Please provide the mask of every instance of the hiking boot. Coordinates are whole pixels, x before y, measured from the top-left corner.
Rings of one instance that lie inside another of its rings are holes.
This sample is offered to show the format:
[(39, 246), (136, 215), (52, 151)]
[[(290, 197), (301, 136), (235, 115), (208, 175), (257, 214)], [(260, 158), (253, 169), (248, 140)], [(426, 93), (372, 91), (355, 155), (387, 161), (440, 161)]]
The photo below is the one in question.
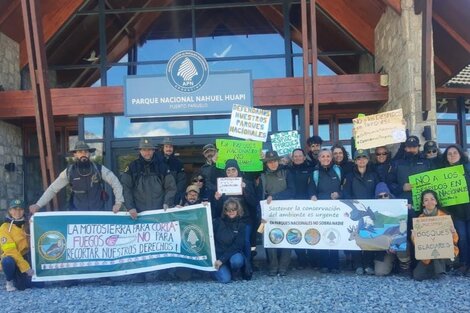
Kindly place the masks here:
[(13, 281), (6, 281), (6, 291), (9, 292), (15, 291), (17, 290), (15, 286), (14, 285)]

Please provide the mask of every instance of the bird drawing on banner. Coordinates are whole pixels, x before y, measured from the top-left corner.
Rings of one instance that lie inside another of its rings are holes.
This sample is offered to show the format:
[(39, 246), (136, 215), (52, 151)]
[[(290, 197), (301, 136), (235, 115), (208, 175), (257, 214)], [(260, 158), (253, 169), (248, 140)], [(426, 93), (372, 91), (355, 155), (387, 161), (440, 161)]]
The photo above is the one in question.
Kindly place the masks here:
[(83, 58), (83, 60), (90, 62), (95, 62), (99, 60), (99, 56), (96, 55), (96, 51), (94, 50), (93, 50), (90, 55), (89, 58)]
[(226, 56), (231, 49), (232, 48), (232, 44), (231, 44), (220, 54), (214, 52), (213, 55), (214, 57), (218, 58), (222, 58)]

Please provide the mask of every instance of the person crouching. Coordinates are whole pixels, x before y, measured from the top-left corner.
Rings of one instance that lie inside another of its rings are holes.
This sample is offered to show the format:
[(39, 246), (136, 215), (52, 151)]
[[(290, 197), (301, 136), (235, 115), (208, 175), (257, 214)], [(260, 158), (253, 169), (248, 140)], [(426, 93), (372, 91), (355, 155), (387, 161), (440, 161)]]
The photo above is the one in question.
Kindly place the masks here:
[(23, 290), (32, 287), (31, 278), (34, 272), (30, 266), (29, 235), (25, 231), (24, 204), (22, 200), (11, 200), (8, 211), (5, 217), (5, 221), (0, 227), (0, 244), (2, 252), (1, 257), (1, 265), (6, 278), (6, 290), (9, 292), (17, 290)]

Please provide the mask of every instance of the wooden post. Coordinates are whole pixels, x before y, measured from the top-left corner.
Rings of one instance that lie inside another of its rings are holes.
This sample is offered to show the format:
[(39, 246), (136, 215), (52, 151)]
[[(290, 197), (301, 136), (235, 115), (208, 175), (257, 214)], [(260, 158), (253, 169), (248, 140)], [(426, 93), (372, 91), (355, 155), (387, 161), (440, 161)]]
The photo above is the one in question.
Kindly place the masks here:
[(313, 134), (318, 135), (319, 114), (318, 91), (317, 57), (318, 58), (316, 23), (316, 0), (310, 0), (310, 25), (311, 47), (311, 51), (310, 58), (312, 77), (311, 81), (313, 116), (312, 114), (313, 126)]
[[(47, 64), (45, 52), (42, 23), (39, 5), (40, 1), (32, 0), (21, 0), (23, 18), (29, 69), (32, 89), (35, 107), (35, 116), (37, 131), (43, 187), (45, 190), (52, 182), (56, 176), (56, 164), (55, 157), (57, 153), (55, 146), (55, 132), (53, 120), (51, 98), (47, 75)], [(57, 210), (58, 206), (57, 198), (53, 199), (53, 208)]]
[(309, 129), (310, 127), (310, 102), (311, 86), (309, 80), (309, 75), (308, 71), (309, 65), (309, 45), (307, 9), (307, 5), (306, 0), (301, 0), (301, 18), (302, 40), (303, 62), (303, 76), (304, 98), (304, 138), (307, 139), (310, 137)]

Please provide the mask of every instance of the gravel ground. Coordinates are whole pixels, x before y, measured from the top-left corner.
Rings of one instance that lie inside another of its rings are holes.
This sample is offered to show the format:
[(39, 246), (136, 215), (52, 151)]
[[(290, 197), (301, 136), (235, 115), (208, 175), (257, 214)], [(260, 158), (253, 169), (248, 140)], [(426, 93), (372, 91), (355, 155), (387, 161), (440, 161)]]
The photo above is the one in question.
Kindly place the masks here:
[(158, 280), (139, 284), (125, 281), (115, 281), (110, 285), (105, 285), (95, 281), (84, 281), (80, 285), (66, 288), (50, 283), (43, 289), (31, 289), (21, 292), (6, 292), (4, 288), (4, 278), (0, 279), (1, 312), (68, 312), (157, 312), (162, 309), (174, 312), (342, 312), (352, 313), (357, 312), (448, 312), (470, 312), (470, 277), (449, 277), (439, 280), (416, 282), (407, 277), (395, 276), (384, 277), (366, 276), (357, 276), (351, 272), (344, 272), (338, 275), (330, 274), (323, 274), (310, 270), (291, 270), (286, 277), (269, 277), (263, 272), (255, 272), (252, 281), (238, 281), (223, 285), (212, 281), (205, 275), (192, 281)]

